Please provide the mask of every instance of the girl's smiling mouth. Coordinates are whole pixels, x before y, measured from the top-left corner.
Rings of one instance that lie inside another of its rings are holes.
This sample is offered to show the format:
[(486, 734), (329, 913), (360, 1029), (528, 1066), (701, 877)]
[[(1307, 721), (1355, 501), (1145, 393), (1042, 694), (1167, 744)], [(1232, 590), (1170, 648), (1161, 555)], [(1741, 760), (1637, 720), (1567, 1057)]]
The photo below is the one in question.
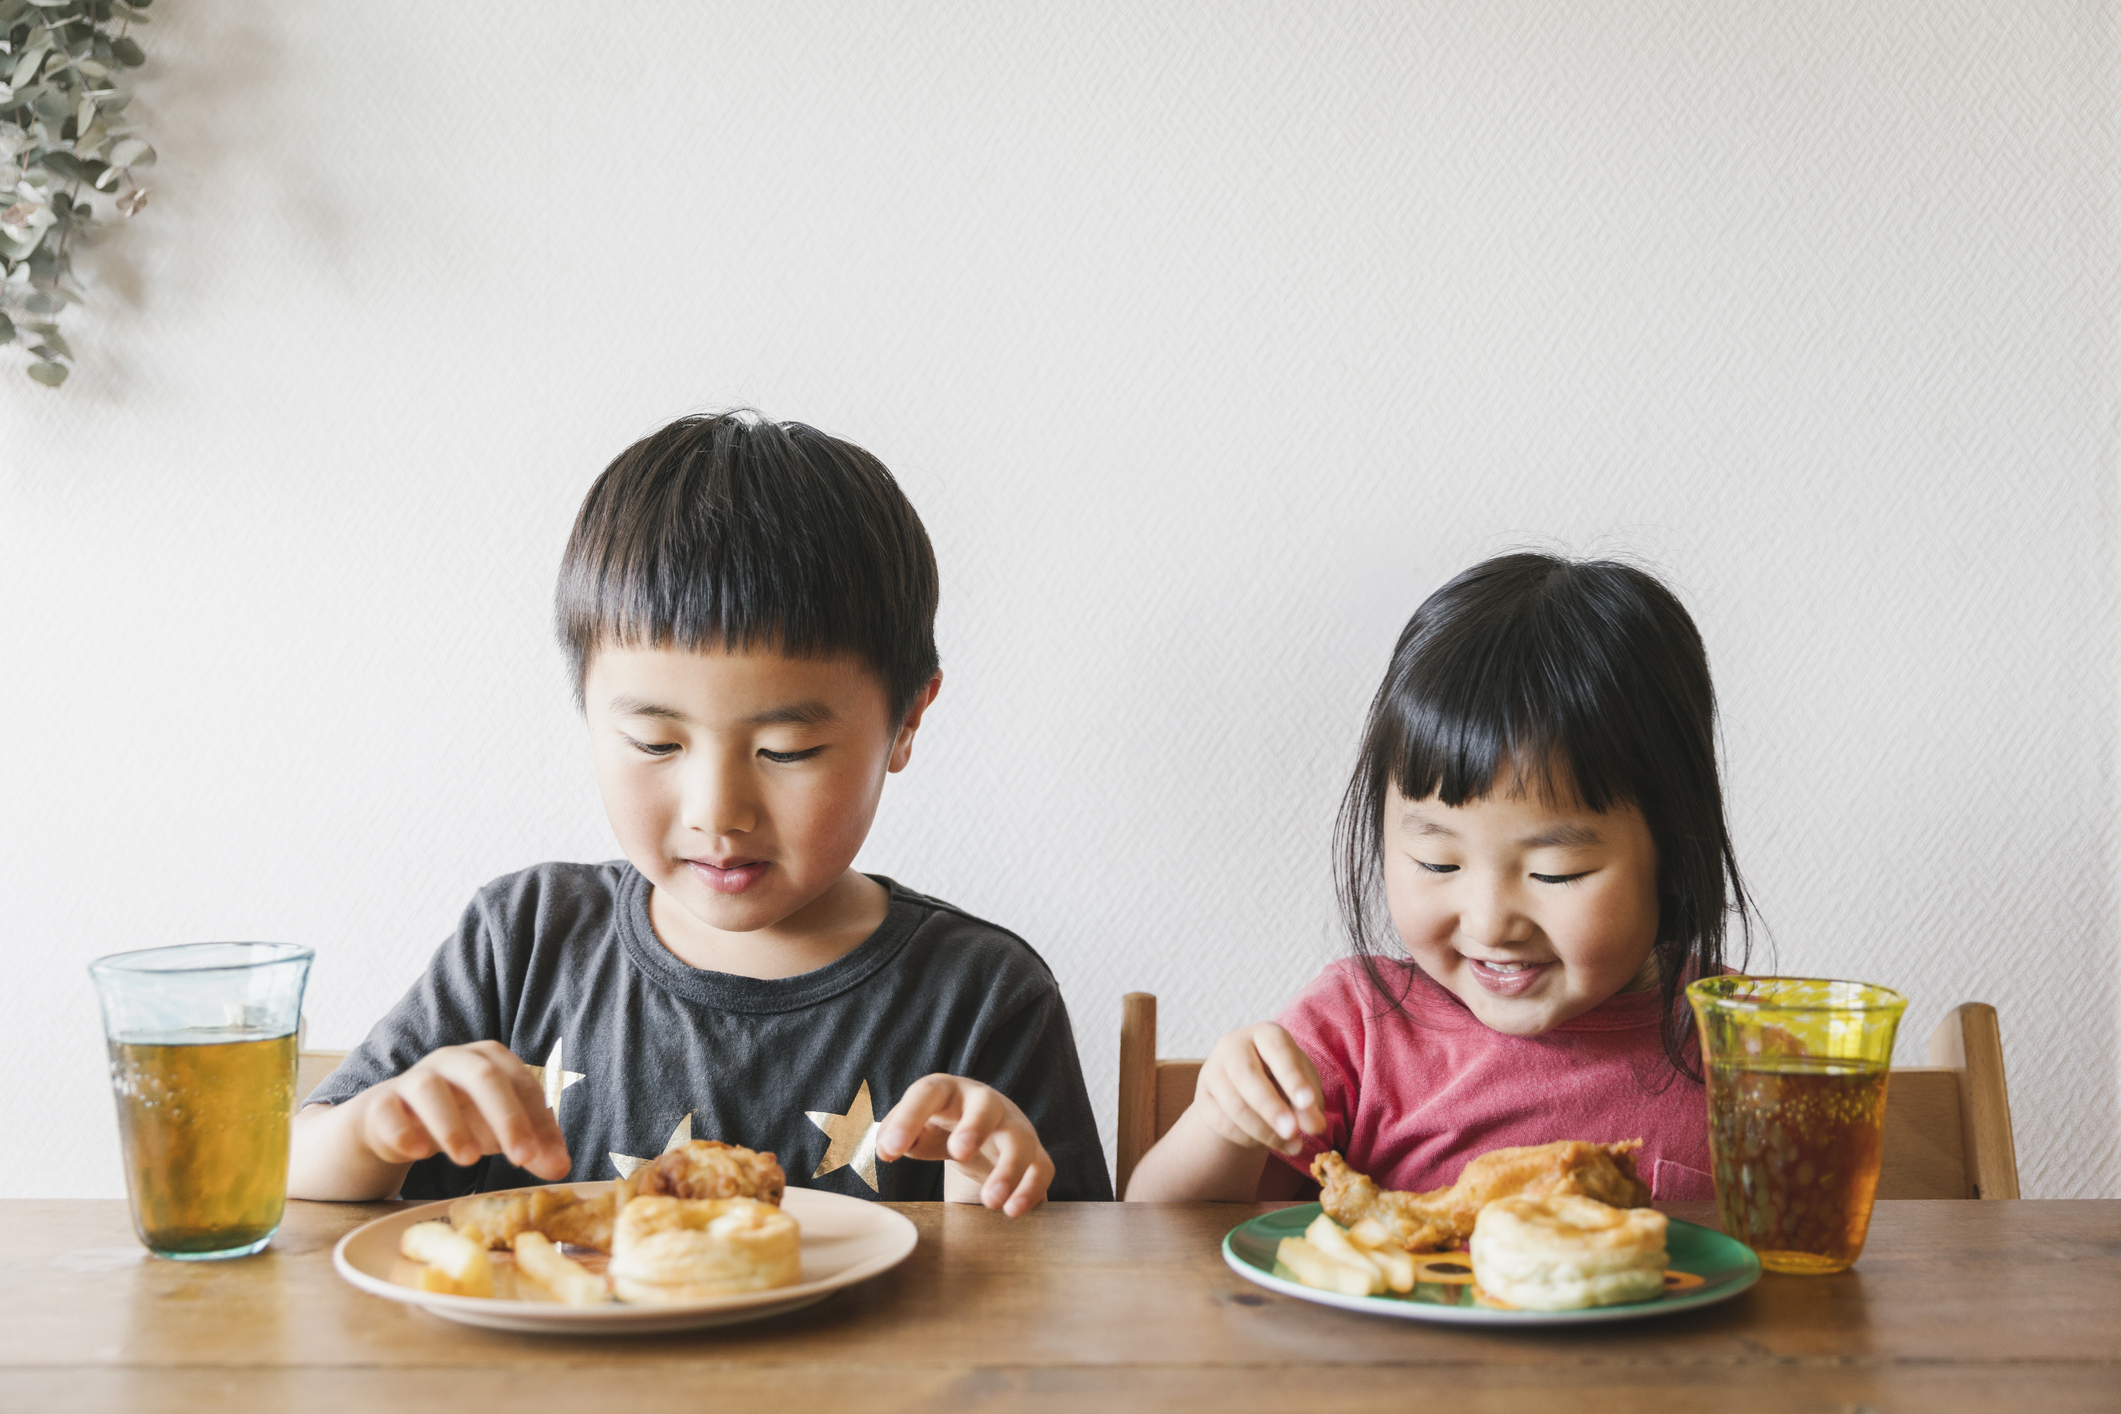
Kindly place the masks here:
[(687, 859), (686, 863), (698, 878), (714, 891), (726, 894), (740, 894), (750, 889), (771, 866), (770, 862), (733, 859), (720, 866), (703, 860)]
[(1499, 996), (1512, 997), (1522, 995), (1536, 985), (1554, 963), (1550, 961), (1533, 963), (1492, 963), (1469, 957), (1465, 959), (1472, 974), (1484, 989)]

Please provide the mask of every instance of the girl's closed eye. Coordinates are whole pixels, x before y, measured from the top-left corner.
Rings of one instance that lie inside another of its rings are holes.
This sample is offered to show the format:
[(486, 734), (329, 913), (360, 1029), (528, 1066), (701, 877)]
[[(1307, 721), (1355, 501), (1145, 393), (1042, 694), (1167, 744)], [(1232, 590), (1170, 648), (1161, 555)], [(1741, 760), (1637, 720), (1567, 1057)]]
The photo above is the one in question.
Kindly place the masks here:
[(1538, 882), (1549, 884), (1570, 884), (1579, 881), (1595, 871), (1585, 870), (1567, 874), (1549, 874), (1533, 873), (1530, 877)]
[(1446, 875), (1456, 872), (1461, 867), (1455, 864), (1435, 863), (1417, 860), (1423, 869), (1433, 874)]
[(630, 746), (644, 754), (654, 757), (664, 757), (677, 752), (680, 748), (678, 743), (652, 743), (639, 740), (622, 733)]
[(761, 748), (758, 755), (769, 761), (778, 764), (789, 764), (810, 759), (816, 756), (825, 749), (823, 745), (795, 751), (777, 751)]

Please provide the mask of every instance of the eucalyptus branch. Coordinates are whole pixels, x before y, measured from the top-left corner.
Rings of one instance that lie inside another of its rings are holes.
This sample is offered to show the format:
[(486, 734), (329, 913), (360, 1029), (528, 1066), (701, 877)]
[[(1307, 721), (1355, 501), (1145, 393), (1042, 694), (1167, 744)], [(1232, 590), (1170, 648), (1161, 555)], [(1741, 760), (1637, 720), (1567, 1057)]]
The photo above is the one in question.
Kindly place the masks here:
[(146, 57), (128, 30), (147, 21), (152, 0), (0, 0), (0, 209), (0, 346), (23, 338), (31, 358), (27, 374), (52, 388), (66, 380), (74, 355), (56, 325), (59, 312), (82, 299), (72, 274), (73, 234), (96, 226), (93, 206), (82, 193), (109, 193), (120, 213), (129, 219), (145, 205), (150, 191), (135, 174), (155, 161), (153, 147), (121, 124), (132, 95), (117, 81), (122, 70), (141, 67)]

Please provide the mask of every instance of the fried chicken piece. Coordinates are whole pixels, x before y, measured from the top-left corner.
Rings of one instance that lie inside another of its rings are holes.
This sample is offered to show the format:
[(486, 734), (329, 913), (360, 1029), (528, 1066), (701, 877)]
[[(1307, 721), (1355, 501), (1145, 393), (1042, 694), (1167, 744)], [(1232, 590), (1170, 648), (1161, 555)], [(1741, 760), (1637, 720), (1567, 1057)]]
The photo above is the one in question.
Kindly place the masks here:
[(1368, 1177), (1352, 1170), (1336, 1150), (1319, 1155), (1311, 1172), (1322, 1188), (1321, 1204), (1327, 1214), (1346, 1227), (1369, 1217), (1381, 1222), (1409, 1252), (1433, 1251), (1461, 1245), (1470, 1237), (1481, 1207), (1499, 1197), (1581, 1196), (1619, 1208), (1647, 1207), (1652, 1195), (1636, 1174), (1633, 1154), (1642, 1144), (1640, 1139), (1611, 1144), (1570, 1141), (1495, 1150), (1468, 1161), (1455, 1185), (1423, 1194), (1379, 1189)]
[(522, 1231), (537, 1231), (554, 1240), (608, 1252), (616, 1208), (615, 1195), (609, 1191), (584, 1201), (570, 1188), (534, 1188), (475, 1194), (456, 1201), (450, 1206), (450, 1225), (469, 1240), (488, 1248), (508, 1248)]
[(635, 1196), (665, 1196), (688, 1200), (751, 1198), (777, 1206), (785, 1189), (785, 1175), (774, 1153), (757, 1151), (712, 1140), (694, 1140), (668, 1151), (620, 1182), (620, 1206)]

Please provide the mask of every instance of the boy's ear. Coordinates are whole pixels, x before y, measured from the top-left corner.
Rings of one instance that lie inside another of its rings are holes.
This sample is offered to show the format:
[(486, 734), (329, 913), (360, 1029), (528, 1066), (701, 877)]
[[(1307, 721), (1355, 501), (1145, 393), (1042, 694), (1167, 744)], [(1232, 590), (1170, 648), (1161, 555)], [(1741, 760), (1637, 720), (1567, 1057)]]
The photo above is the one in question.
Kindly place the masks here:
[(910, 759), (913, 741), (926, 709), (934, 701), (942, 682), (942, 673), (938, 670), (916, 694), (896, 735), (887, 768), (891, 772), (902, 771)]

